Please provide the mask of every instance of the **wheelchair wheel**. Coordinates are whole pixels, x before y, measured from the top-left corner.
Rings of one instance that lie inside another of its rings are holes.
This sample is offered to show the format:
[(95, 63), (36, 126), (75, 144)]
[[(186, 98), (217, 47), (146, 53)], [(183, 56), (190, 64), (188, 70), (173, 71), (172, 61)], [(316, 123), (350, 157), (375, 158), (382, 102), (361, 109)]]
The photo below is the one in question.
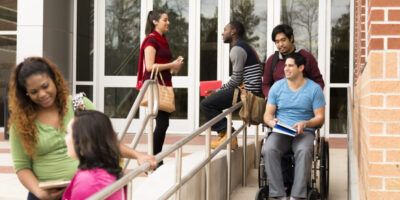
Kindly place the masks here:
[(256, 200), (268, 200), (268, 198), (269, 192), (268, 187), (262, 187), (264, 188), (260, 188), (257, 193), (255, 199)]
[(321, 154), (320, 167), (320, 189), (321, 199), (323, 200), (328, 199), (329, 193), (329, 143), (326, 141), (322, 140), (321, 143), (321, 149), (320, 156)]
[[(265, 163), (260, 151), (260, 158), (258, 170), (258, 184), (260, 189), (266, 187), (267, 185), (267, 176), (265, 170), (265, 166), (264, 162)], [(265, 140), (261, 140), (261, 145), (260, 145), (262, 148), (264, 141)]]
[(316, 200), (320, 199), (320, 195), (316, 189), (311, 189), (308, 194), (307, 199), (308, 200)]

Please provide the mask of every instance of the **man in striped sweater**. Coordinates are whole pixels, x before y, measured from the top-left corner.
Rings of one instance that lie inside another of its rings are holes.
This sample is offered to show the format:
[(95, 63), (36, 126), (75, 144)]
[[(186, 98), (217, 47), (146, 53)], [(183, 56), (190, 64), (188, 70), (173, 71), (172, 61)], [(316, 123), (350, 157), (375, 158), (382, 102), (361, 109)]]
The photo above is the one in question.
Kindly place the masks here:
[[(232, 65), (232, 74), (229, 81), (223, 85), (220, 89), (214, 92), (202, 101), (200, 107), (205, 114), (208, 121), (220, 114), (225, 109), (231, 107), (234, 94), (234, 89), (242, 85), (247, 90), (258, 96), (262, 96), (262, 68), (257, 54), (252, 47), (241, 39), (245, 35), (245, 30), (242, 23), (236, 21), (232, 21), (225, 26), (222, 35), (224, 43), (229, 43), (231, 47), (230, 54), (230, 61)], [(226, 138), (227, 123), (227, 119), (225, 118), (212, 126), (212, 130), (218, 132), (218, 139), (211, 141), (211, 148), (216, 148), (219, 144), (224, 142)], [(233, 149), (237, 148), (237, 138), (233, 137), (231, 144)]]

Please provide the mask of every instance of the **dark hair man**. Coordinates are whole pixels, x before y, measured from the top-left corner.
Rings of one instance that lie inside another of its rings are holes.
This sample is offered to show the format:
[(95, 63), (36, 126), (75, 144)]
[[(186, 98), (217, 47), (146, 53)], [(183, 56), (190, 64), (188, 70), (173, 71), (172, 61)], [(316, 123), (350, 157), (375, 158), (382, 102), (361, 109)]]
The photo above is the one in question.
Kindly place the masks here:
[[(224, 43), (229, 43), (231, 47), (230, 54), (230, 61), (232, 65), (232, 74), (229, 81), (223, 85), (220, 89), (213, 93), (202, 101), (200, 107), (206, 116), (207, 120), (210, 120), (220, 114), (223, 110), (232, 106), (232, 101), (234, 94), (234, 89), (242, 85), (243, 85), (246, 90), (251, 92), (259, 96), (263, 95), (261, 86), (262, 82), (261, 78), (262, 74), (262, 68), (260, 64), (258, 56), (251, 46), (241, 39), (246, 32), (242, 23), (236, 21), (232, 21), (225, 26), (222, 35)], [(220, 143), (224, 142), (226, 138), (227, 122), (226, 118), (225, 118), (212, 126), (212, 130), (218, 132), (218, 139), (211, 141), (211, 147), (216, 148)], [(236, 137), (231, 140), (232, 149), (237, 148), (237, 139)]]
[(293, 30), (291, 26), (284, 24), (276, 26), (273, 30), (272, 35), (272, 40), (275, 44), (278, 51), (277, 51), (267, 59), (267, 62), (265, 63), (263, 77), (263, 92), (265, 97), (268, 98), (268, 93), (272, 85), (277, 81), (285, 77), (284, 74), (284, 67), (285, 63), (284, 59), (289, 55), (295, 52), (299, 53), (305, 58), (306, 62), (304, 72), (305, 77), (309, 78), (318, 84), (323, 90), (324, 86), (324, 82), (321, 74), (316, 60), (312, 54), (303, 49), (296, 50), (294, 43), (294, 39)]
[(269, 185), (269, 197), (276, 199), (286, 199), (286, 194), (283, 181), (281, 161), (282, 155), (291, 150), (294, 152), (294, 160), (295, 164), (293, 185), (291, 191), (291, 199), (305, 199), (307, 196), (307, 185), (311, 171), (312, 154), (315, 129), (319, 127), (324, 123), (325, 111), (325, 99), (321, 88), (314, 82), (303, 76), (306, 60), (300, 53), (289, 54), (286, 59), (284, 70), (285, 78), (276, 82), (270, 89), (264, 117), (264, 121), (268, 126), (272, 128), (278, 123), (293, 127), (297, 131), (294, 137), (272, 131), (265, 143), (262, 152), (265, 159), (265, 164)]

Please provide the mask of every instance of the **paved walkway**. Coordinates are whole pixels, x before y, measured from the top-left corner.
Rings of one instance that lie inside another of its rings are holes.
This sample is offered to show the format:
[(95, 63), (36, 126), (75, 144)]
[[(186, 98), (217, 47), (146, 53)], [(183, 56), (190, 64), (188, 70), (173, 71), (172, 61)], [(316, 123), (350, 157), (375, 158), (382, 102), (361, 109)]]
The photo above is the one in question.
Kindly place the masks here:
[[(347, 167), (346, 144), (344, 139), (335, 139), (330, 141), (331, 150), (330, 153), (331, 158), (330, 166), (331, 172), (330, 179), (331, 177), (330, 186), (330, 199), (346, 199), (347, 195)], [(6, 141), (0, 139), (0, 200), (15, 200), (26, 199), (27, 191), (22, 185), (15, 174), (12, 165), (9, 143)], [(232, 194), (232, 199), (254, 199), (257, 183), (257, 177), (253, 171), (252, 179), (250, 177), (246, 188), (237, 188)], [(204, 136), (200, 136), (191, 141), (188, 146), (184, 148), (184, 154), (189, 154), (197, 151), (201, 151), (205, 148), (200, 144), (204, 144)], [(167, 135), (165, 148), (182, 138), (182, 136)], [(138, 150), (144, 152), (146, 151), (146, 141), (142, 140), (138, 146)], [(141, 180), (146, 179), (145, 175), (140, 177), (134, 181), (134, 187), (140, 185)], [(132, 169), (136, 166), (136, 162), (130, 162), (128, 169)], [(165, 162), (171, 161), (174, 162), (172, 157), (165, 160)]]

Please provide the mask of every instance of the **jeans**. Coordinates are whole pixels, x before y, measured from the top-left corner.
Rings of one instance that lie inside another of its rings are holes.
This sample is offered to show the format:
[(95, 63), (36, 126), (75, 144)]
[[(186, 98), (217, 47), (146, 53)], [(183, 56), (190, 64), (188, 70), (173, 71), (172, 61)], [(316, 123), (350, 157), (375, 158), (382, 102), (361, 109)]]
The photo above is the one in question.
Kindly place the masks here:
[[(227, 89), (219, 90), (202, 100), (200, 106), (201, 110), (205, 113), (207, 120), (208, 121), (212, 119), (218, 115), (222, 113), (223, 110), (228, 108), (232, 106), (232, 102), (234, 93), (234, 88), (229, 88), (231, 89)], [(224, 118), (212, 126), (212, 130), (218, 132), (226, 131), (227, 127), (227, 120), (228, 119)], [(238, 98), (239, 100), (239, 96), (238, 94)]]

